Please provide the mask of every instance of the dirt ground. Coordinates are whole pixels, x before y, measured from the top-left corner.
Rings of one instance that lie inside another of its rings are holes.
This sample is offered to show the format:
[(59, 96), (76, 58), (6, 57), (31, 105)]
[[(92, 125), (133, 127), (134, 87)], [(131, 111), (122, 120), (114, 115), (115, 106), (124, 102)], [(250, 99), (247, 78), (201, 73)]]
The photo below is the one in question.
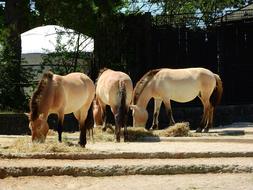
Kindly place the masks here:
[[(122, 190), (195, 190), (253, 190), (253, 173), (225, 173), (211, 174), (195, 174), (173, 175), (134, 175), (124, 176), (102, 177), (78, 177), (66, 176), (38, 177), (34, 176), (24, 177), (8, 177), (0, 180), (0, 190), (47, 190), (51, 189), (56, 190), (111, 190), (117, 189)], [(186, 142), (187, 137), (174, 141), (172, 137), (169, 142), (145, 142), (119, 143), (109, 142), (105, 143), (99, 142), (94, 143), (88, 142), (86, 149), (89, 152), (104, 152), (108, 153), (115, 152), (146, 152), (150, 153), (161, 152), (168, 152), (172, 153), (183, 152), (230, 152), (238, 152), (243, 154), (246, 152), (253, 152), (252, 133), (253, 129), (252, 124), (249, 129), (250, 135), (237, 136), (209, 137), (207, 141), (203, 141), (203, 137), (199, 137), (200, 141), (191, 142), (192, 138)], [(61, 160), (54, 161), (52, 160), (36, 160), (33, 162), (22, 158), (22, 162), (17, 159), (0, 159), (0, 166), (16, 166), (43, 165), (62, 165), (66, 166), (71, 165), (84, 165), (81, 160), (69, 161), (70, 165)], [(222, 159), (226, 163), (242, 166), (244, 162), (250, 166), (253, 164), (252, 157), (247, 158), (206, 158), (206, 163), (216, 163), (223, 164)], [(10, 146), (17, 138), (15, 137), (2, 137), (0, 140), (0, 153), (4, 151), (4, 147)], [(95, 161), (89, 161), (98, 165), (106, 164), (110, 166), (110, 160)], [(180, 162), (179, 165), (188, 164), (188, 160), (178, 159), (174, 162)], [(239, 127), (232, 130), (246, 130), (248, 126)], [(194, 158), (193, 163), (200, 163), (200, 159)], [(140, 161), (150, 164), (148, 159)], [(221, 137), (225, 142), (217, 142)], [(73, 135), (66, 136), (71, 140)], [(173, 159), (170, 159), (170, 163), (173, 163)], [(166, 160), (162, 160), (159, 162), (166, 162)], [(135, 161), (129, 161), (130, 164)], [(76, 138), (72, 139), (76, 142)], [(123, 160), (125, 165), (126, 160)], [(44, 163), (51, 162), (49, 164)]]
[(21, 177), (15, 178), (11, 177), (0, 180), (0, 190), (35, 190), (33, 189), (45, 190), (51, 189), (58, 190), (110, 190), (114, 189), (127, 190), (173, 190), (253, 190), (253, 174), (194, 174), (192, 175), (166, 175), (154, 176), (150, 175), (146, 176), (141, 175), (131, 176), (98, 177), (75, 177), (65, 176), (43, 177)]

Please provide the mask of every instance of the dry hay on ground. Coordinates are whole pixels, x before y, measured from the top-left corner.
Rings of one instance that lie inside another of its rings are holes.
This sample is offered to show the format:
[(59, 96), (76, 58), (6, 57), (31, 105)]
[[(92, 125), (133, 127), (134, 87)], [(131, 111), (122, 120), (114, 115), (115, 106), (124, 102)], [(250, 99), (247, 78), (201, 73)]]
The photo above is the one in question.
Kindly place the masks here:
[(153, 131), (153, 134), (156, 134), (157, 136), (166, 137), (184, 137), (189, 136), (190, 129), (189, 124), (188, 122), (184, 122), (180, 123), (177, 123), (174, 125), (167, 128), (163, 130), (157, 130)]
[[(185, 137), (190, 135), (190, 130), (189, 123), (187, 122), (183, 122), (181, 123), (177, 123), (174, 125), (162, 130), (146, 130), (145, 128), (141, 127), (128, 127), (128, 135), (129, 141), (139, 141), (146, 137)], [(104, 141), (105, 139), (105, 137), (111, 141), (115, 140), (114, 139), (113, 135), (113, 131), (109, 128), (114, 128), (111, 126), (109, 127), (106, 132), (102, 132), (102, 129), (100, 125), (99, 127), (95, 128), (94, 135), (95, 133), (95, 141), (100, 141), (100, 140)], [(123, 130), (122, 128), (122, 132), (123, 134)]]
[[(88, 150), (81, 147), (77, 144), (79, 136), (79, 132), (73, 133), (63, 133), (63, 142), (61, 143), (58, 142), (58, 135), (55, 131), (50, 130), (47, 138), (45, 143), (33, 143), (30, 136), (23, 137), (16, 140), (9, 146), (2, 149), (4, 152), (13, 153), (64, 153), (83, 152)], [(177, 123), (175, 125), (162, 130), (154, 130), (156, 131), (149, 130), (149, 131), (144, 128), (140, 127), (128, 127), (128, 141), (133, 142), (143, 141), (143, 138), (148, 137), (171, 137), (188, 136), (190, 129), (188, 123)], [(95, 128), (93, 132), (94, 134), (92, 139), (90, 134), (88, 134), (88, 142), (111, 142), (115, 141), (114, 133), (111, 129), (107, 129), (104, 133), (101, 126)], [(123, 139), (123, 135), (121, 138)], [(122, 131), (123, 134), (123, 128)]]
[(61, 143), (57, 142), (57, 140), (48, 138), (45, 142), (46, 143), (34, 143), (32, 142), (30, 137), (23, 137), (25, 138), (20, 138), (14, 141), (14, 143), (7, 147), (5, 147), (3, 151), (5, 151), (11, 153), (46, 153), (73, 152), (87, 151), (87, 150), (82, 148), (82, 147), (75, 145), (72, 143), (67, 141)]

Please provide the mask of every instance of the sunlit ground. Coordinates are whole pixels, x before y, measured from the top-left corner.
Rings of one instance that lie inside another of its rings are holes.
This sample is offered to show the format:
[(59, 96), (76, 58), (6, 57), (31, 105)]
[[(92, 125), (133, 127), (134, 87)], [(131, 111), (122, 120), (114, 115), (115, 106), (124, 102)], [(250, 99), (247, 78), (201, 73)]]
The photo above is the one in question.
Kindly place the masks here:
[[(70, 133), (63, 132), (62, 137), (62, 143), (58, 143), (58, 133), (52, 130), (50, 130), (46, 139), (45, 143), (33, 143), (31, 140), (31, 136), (24, 136), (21, 138), (15, 139), (14, 142), (7, 146), (1, 148), (3, 152), (16, 153), (34, 153), (38, 152), (41, 153), (55, 153), (64, 152), (62, 153), (71, 152), (79, 152), (90, 151), (83, 148), (78, 145), (79, 136), (80, 132)], [(160, 130), (150, 130), (148, 131), (143, 128), (139, 127), (128, 127), (128, 141), (133, 142), (143, 141), (144, 137), (180, 137), (193, 136), (193, 133), (190, 132), (189, 123), (178, 123), (166, 129)], [(114, 132), (110, 129), (114, 129), (114, 126), (108, 127), (104, 133), (101, 128), (103, 127), (99, 126), (93, 129), (93, 139), (91, 133), (87, 135), (87, 142), (111, 142), (115, 141)], [(121, 131), (123, 135), (123, 128)]]

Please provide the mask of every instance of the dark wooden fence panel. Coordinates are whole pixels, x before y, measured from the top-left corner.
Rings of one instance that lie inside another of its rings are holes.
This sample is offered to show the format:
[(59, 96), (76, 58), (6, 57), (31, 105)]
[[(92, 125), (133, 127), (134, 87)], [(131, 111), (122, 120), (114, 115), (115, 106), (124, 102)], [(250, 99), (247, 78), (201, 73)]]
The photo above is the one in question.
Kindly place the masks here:
[[(98, 67), (102, 65), (127, 72), (133, 80), (134, 84), (139, 80), (144, 73), (151, 69), (162, 68), (205, 67), (220, 75), (224, 86), (224, 92), (222, 104), (244, 104), (253, 103), (253, 91), (252, 93), (253, 84), (251, 78), (253, 70), (252, 58), (251, 53), (253, 49), (253, 21), (238, 21), (231, 23), (219, 23), (219, 25), (211, 27), (207, 29), (191, 29), (183, 27), (176, 28), (169, 25), (159, 25), (152, 22), (150, 13), (144, 15), (134, 15), (118, 18), (113, 22), (116, 26), (109, 28), (105, 25), (101, 27), (95, 39), (95, 54)], [(191, 105), (199, 105), (198, 101), (194, 101)]]

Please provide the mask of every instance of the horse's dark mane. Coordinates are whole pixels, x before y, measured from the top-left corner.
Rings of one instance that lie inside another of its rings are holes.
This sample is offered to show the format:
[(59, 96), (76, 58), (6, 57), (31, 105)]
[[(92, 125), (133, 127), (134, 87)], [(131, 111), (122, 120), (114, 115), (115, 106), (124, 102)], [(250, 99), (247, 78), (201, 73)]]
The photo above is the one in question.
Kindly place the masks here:
[(51, 81), (53, 77), (53, 73), (49, 71), (45, 73), (44, 73), (38, 85), (38, 86), (31, 99), (30, 106), (31, 115), (30, 116), (30, 120), (32, 121), (36, 120), (39, 116), (39, 105), (41, 98), (41, 94), (43, 90), (44, 90), (48, 83), (48, 81)]
[(100, 68), (98, 76), (95, 82), (95, 86), (97, 86), (97, 82), (100, 77), (104, 71), (109, 70), (109, 69), (105, 67), (101, 69)]
[(133, 104), (136, 104), (141, 94), (148, 83), (154, 76), (155, 74), (161, 70), (162, 69), (154, 69), (149, 71), (137, 82), (133, 92)]

